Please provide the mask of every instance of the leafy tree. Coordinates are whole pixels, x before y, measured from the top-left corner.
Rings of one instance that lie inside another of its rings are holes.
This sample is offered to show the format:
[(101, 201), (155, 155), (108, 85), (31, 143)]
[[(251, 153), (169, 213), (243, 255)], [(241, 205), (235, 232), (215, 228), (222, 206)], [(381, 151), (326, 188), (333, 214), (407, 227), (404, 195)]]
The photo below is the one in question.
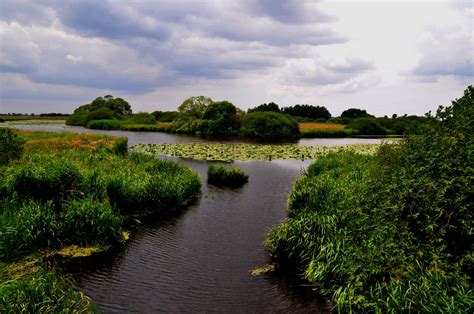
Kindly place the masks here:
[(248, 113), (255, 112), (281, 112), (279, 107), (276, 103), (272, 102), (268, 103), (265, 103), (250, 109), (248, 109)]
[(387, 134), (387, 130), (383, 127), (380, 124), (375, 118), (359, 118), (354, 120), (346, 127), (349, 129), (354, 129), (358, 131), (358, 134), (363, 135), (383, 135)]
[(341, 114), (342, 119), (343, 118), (356, 118), (373, 117), (373, 116), (367, 113), (366, 110), (359, 109), (355, 108), (351, 108), (346, 110)]
[(156, 123), (156, 119), (154, 115), (145, 112), (141, 112), (136, 114), (131, 115), (126, 119), (126, 123), (133, 124), (154, 124)]
[(203, 116), (203, 122), (200, 126), (200, 130), (201, 134), (210, 135), (226, 135), (237, 134), (240, 128), (240, 122), (237, 115), (237, 108), (231, 103), (227, 101), (212, 102), (206, 109)]
[(295, 137), (300, 134), (298, 124), (291, 116), (274, 112), (253, 112), (247, 114), (243, 119), (241, 131), (244, 136), (260, 138), (286, 138)]
[(208, 97), (202, 96), (194, 96), (187, 99), (178, 107), (178, 111), (181, 119), (184, 118), (195, 118), (199, 119), (203, 118), (204, 113), (208, 105), (212, 103), (212, 99)]
[(178, 112), (174, 111), (155, 111), (151, 114), (154, 115), (156, 119), (156, 121), (165, 122), (171, 122), (177, 118), (178, 116)]
[(11, 161), (19, 159), (22, 155), (23, 151), (24, 140), (23, 140), (14, 132), (10, 129), (6, 128), (0, 128), (0, 165), (5, 165)]
[(327, 108), (320, 106), (314, 106), (308, 105), (306, 104), (302, 105), (296, 104), (298, 105), (283, 108), (282, 111), (287, 114), (294, 116), (303, 117), (313, 119), (327, 119), (331, 118), (331, 115)]
[(132, 110), (128, 102), (120, 98), (115, 98), (109, 94), (103, 97), (98, 97), (89, 104), (82, 105), (75, 109), (72, 115), (67, 118), (66, 124), (71, 125), (75, 125), (86, 126), (88, 122), (93, 120), (114, 119), (122, 119), (122, 117), (132, 114)]

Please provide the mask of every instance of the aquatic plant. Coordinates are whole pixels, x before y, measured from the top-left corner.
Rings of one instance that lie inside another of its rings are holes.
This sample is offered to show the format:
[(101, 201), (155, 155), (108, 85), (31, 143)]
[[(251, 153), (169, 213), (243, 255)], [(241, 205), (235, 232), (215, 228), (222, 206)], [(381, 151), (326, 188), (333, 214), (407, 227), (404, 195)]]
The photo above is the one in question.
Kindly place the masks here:
[(301, 160), (314, 159), (329, 152), (335, 152), (348, 150), (355, 151), (366, 154), (372, 154), (377, 150), (377, 145), (369, 144), (361, 144), (338, 146), (312, 146), (290, 145), (270, 145), (248, 144), (201, 144), (162, 143), (164, 144), (140, 144), (132, 147), (133, 151), (157, 156), (162, 155), (200, 160), (217, 161), (223, 161), (228, 162), (236, 160), (265, 160), (294, 159)]
[(221, 165), (210, 165), (208, 168), (208, 180), (207, 178), (208, 183), (219, 186), (239, 187), (243, 185), (248, 182), (249, 176), (241, 169), (237, 167), (229, 167)]

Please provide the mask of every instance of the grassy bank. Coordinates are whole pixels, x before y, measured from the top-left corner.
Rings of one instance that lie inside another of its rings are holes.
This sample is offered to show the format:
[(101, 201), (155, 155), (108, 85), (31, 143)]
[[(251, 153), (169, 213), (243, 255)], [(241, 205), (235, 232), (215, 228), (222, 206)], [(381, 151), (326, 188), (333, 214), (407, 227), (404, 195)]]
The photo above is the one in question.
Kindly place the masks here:
[[(82, 295), (74, 291), (69, 281), (48, 268), (50, 264), (42, 262), (54, 251), (67, 247), (89, 248), (87, 252), (95, 252), (94, 248), (114, 246), (125, 240), (124, 224), (130, 217), (166, 214), (186, 206), (200, 192), (200, 181), (198, 175), (183, 165), (138, 154), (127, 155), (127, 143), (125, 138), (115, 138), (101, 135), (20, 131), (19, 136), (26, 141), (23, 157), (0, 167), (0, 256), (2, 274), (0, 312), (24, 308), (33, 311), (50, 308), (50, 303), (65, 304), (65, 308), (81, 304), (86, 306), (88, 302), (81, 303)], [(29, 259), (32, 255), (36, 256), (33, 271), (17, 273), (4, 270), (12, 265)], [(55, 301), (57, 296), (62, 302)]]
[(336, 309), (341, 312), (387, 312), (466, 313), (472, 310), (474, 303), (474, 293), (472, 289), (473, 215), (473, 177), (472, 158), (474, 147), (474, 117), (473, 92), (472, 86), (460, 100), (455, 101), (453, 106), (439, 110), (436, 118), (436, 127), (426, 131), (422, 136), (412, 136), (396, 145), (382, 145), (375, 156), (364, 155), (348, 152), (323, 156), (311, 165), (304, 176), (295, 182), (289, 200), (288, 220), (272, 229), (268, 234), (266, 244), (271, 254), (281, 265), (288, 264), (299, 269), (305, 278), (323, 294), (332, 296)]

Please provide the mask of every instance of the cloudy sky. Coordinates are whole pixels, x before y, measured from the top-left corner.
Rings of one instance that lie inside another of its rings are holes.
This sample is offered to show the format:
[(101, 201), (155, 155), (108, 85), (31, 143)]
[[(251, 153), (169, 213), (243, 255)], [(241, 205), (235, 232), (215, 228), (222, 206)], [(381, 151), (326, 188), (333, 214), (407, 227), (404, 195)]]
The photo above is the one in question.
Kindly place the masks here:
[(472, 1), (365, 1), (245, 0), (150, 0), (146, 1), (52, 0), (0, 0), (0, 112), (70, 112), (79, 105), (89, 102), (97, 96), (109, 94), (127, 99), (135, 111), (174, 110), (185, 99), (194, 95), (205, 95), (217, 100), (225, 99), (244, 109), (272, 100), (283, 106), (301, 103), (326, 106), (334, 116), (351, 107), (363, 108), (376, 115), (407, 114), (422, 114), (461, 96), (467, 85), (474, 84), (474, 10)]

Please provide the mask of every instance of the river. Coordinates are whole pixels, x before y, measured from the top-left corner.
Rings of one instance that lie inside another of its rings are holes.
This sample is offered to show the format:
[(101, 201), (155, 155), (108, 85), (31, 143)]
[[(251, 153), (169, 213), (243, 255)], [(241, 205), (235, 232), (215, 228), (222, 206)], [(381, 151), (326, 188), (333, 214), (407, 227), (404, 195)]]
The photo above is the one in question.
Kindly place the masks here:
[[(198, 172), (203, 182), (202, 194), (198, 202), (176, 216), (156, 221), (142, 221), (132, 232), (131, 238), (123, 247), (113, 254), (81, 264), (72, 271), (80, 289), (90, 296), (103, 312), (193, 312), (248, 313), (286, 312), (307, 313), (329, 312), (331, 306), (311, 288), (292, 275), (269, 273), (254, 277), (249, 274), (251, 270), (271, 262), (263, 245), (268, 228), (286, 219), (287, 198), (293, 182), (311, 162), (291, 160), (233, 162), (250, 175), (249, 183), (236, 190), (215, 187), (206, 185), (208, 162), (200, 161), (180, 160)], [(57, 125), (23, 126), (17, 128), (54, 131), (93, 132), (128, 137), (130, 145), (145, 143), (207, 142), (203, 138), (162, 133), (117, 131), (100, 131)], [(301, 145), (336, 145), (362, 143), (380, 143), (379, 139), (345, 139), (301, 139), (295, 143)], [(240, 143), (241, 139), (219, 140), (228, 143)]]

